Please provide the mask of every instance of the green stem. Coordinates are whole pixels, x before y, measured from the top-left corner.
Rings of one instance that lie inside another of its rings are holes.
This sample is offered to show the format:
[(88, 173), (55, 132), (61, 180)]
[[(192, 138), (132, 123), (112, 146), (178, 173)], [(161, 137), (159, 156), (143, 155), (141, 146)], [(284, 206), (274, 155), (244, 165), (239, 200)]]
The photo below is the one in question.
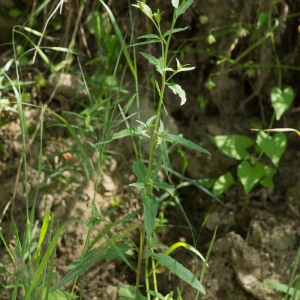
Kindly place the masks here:
[(137, 270), (136, 281), (136, 296), (139, 291), (140, 280), (141, 276), (141, 272), (142, 260), (144, 254), (144, 250), (145, 232), (145, 225), (143, 224), (140, 236), (140, 242), (138, 258)]

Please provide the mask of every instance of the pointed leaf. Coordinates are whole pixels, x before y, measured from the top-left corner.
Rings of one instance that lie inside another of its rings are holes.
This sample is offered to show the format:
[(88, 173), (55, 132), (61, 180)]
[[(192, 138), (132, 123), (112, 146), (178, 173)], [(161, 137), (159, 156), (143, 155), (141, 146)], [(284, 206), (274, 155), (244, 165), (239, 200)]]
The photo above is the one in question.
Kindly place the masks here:
[(238, 160), (247, 158), (249, 157), (249, 153), (246, 149), (253, 145), (254, 144), (253, 140), (245, 136), (241, 135), (217, 135), (219, 136), (215, 136), (211, 137), (211, 139), (220, 150), (226, 155), (233, 158)]
[(147, 181), (147, 169), (145, 165), (139, 160), (140, 161), (136, 161), (133, 163), (134, 171), (135, 174), (138, 179), (138, 181), (142, 183), (146, 183)]
[(211, 154), (205, 149), (190, 141), (179, 135), (166, 134), (160, 137), (165, 141), (167, 141), (173, 143), (180, 144), (194, 150), (205, 153), (209, 155)]
[(194, 0), (186, 0), (188, 1), (183, 1), (181, 5), (176, 9), (176, 13), (175, 14), (176, 18), (182, 14), (184, 14), (187, 9), (193, 4)]
[[(188, 25), (187, 27), (181, 28), (173, 28), (172, 33), (172, 34), (175, 33), (179, 32), (184, 31), (189, 28)], [(172, 31), (168, 30), (163, 34), (163, 37), (167, 37), (171, 32)]]
[(159, 41), (159, 39), (158, 35), (154, 34), (146, 34), (148, 35), (143, 35), (138, 37), (138, 39), (158, 39)]
[(272, 90), (271, 95), (271, 100), (273, 108), (275, 112), (276, 118), (276, 120), (279, 120), (283, 114), (290, 106), (294, 98), (294, 92), (292, 88), (290, 87), (285, 88), (283, 91), (279, 88), (277, 87)]
[(189, 270), (177, 261), (171, 257), (163, 253), (153, 253), (152, 256), (157, 260), (165, 267), (171, 271), (180, 278), (186, 282), (194, 288), (204, 294), (206, 294), (204, 287), (202, 285), (195, 275)]
[(153, 232), (155, 221), (157, 214), (158, 206), (158, 202), (155, 196), (148, 194), (147, 194), (146, 191), (142, 192), (142, 196), (144, 212), (145, 226), (147, 238), (148, 239), (150, 238)]
[(244, 160), (239, 164), (237, 171), (238, 176), (244, 188), (246, 194), (248, 194), (255, 184), (259, 182), (263, 176), (265, 171), (264, 169), (264, 165), (260, 162), (258, 162), (255, 166), (251, 166), (248, 161)]
[(148, 60), (150, 64), (154, 66), (159, 73), (162, 74), (162, 61), (159, 59), (158, 59), (151, 55), (144, 52), (139, 52), (140, 54)]
[(146, 137), (150, 137), (145, 133), (147, 132), (139, 127), (133, 127), (131, 128), (125, 129), (120, 131), (117, 133), (115, 133), (107, 138), (103, 140), (102, 140), (95, 144), (96, 145), (104, 144), (110, 142), (114, 140), (119, 139), (130, 136), (138, 136), (142, 137), (142, 136)]
[(173, 83), (167, 83), (167, 86), (172, 90), (174, 94), (178, 94), (181, 99), (181, 101), (180, 105), (181, 105), (185, 104), (186, 100), (186, 94), (184, 90), (182, 89), (180, 85)]

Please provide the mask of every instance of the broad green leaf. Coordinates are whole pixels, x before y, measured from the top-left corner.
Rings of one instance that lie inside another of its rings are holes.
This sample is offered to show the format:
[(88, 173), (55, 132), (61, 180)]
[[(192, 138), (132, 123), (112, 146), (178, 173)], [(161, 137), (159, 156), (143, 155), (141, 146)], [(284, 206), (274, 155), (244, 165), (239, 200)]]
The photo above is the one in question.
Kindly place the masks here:
[(166, 31), (163, 35), (163, 37), (167, 37), (171, 32), (172, 34), (175, 33), (179, 32), (184, 31), (189, 28), (187, 25), (187, 27), (181, 28), (173, 28), (172, 32), (169, 30)]
[(239, 165), (237, 171), (238, 176), (244, 188), (245, 193), (248, 194), (255, 184), (259, 182), (264, 175), (265, 171), (264, 166), (261, 162), (258, 162), (255, 166), (251, 166), (249, 162), (245, 160), (243, 160)]
[(265, 165), (264, 168), (265, 168), (265, 172), (264, 177), (261, 181), (260, 183), (265, 187), (269, 188), (273, 188), (274, 186), (273, 179), (274, 175), (278, 174), (277, 173), (277, 170), (271, 167)]
[(231, 173), (231, 172), (228, 171), (227, 173), (219, 177), (214, 184), (213, 189), (213, 191), (214, 195), (218, 196), (220, 195), (232, 185), (235, 183), (235, 182)]
[(270, 135), (262, 131), (259, 131), (256, 142), (260, 149), (265, 152), (265, 153), (271, 160), (276, 167), (278, 166), (280, 159), (286, 148), (287, 140), (287, 139), (284, 133), (280, 132), (276, 133), (274, 136), (270, 136)]
[(180, 278), (186, 282), (194, 288), (199, 291), (203, 294), (206, 294), (204, 287), (202, 285), (195, 275), (189, 270), (177, 261), (171, 257), (163, 253), (153, 253), (152, 256), (157, 260), (165, 267), (171, 271)]
[(283, 91), (279, 88), (277, 87), (272, 89), (271, 94), (271, 100), (272, 106), (275, 112), (276, 118), (276, 120), (279, 120), (283, 114), (290, 106), (294, 98), (294, 92), (292, 88), (290, 87), (285, 88)]
[(184, 90), (182, 89), (180, 85), (173, 83), (167, 83), (167, 86), (172, 90), (174, 94), (178, 94), (181, 99), (181, 101), (180, 105), (181, 105), (185, 104), (186, 100), (186, 94)]
[(241, 135), (220, 135), (216, 136), (212, 136), (211, 138), (212, 140), (219, 149), (226, 155), (235, 159), (239, 160), (248, 158), (249, 156), (247, 149), (248, 148), (254, 144), (253, 140), (245, 136)]
[(202, 152), (207, 154), (210, 155), (210, 153), (205, 149), (179, 135), (166, 134), (161, 136), (161, 138), (165, 141), (167, 141), (173, 143), (180, 144), (196, 151)]
[(138, 136), (142, 137), (142, 136), (146, 137), (150, 137), (145, 133), (147, 132), (139, 127), (133, 127), (131, 128), (125, 129), (120, 131), (117, 133), (115, 133), (107, 138), (96, 143), (95, 145), (98, 145), (107, 143), (117, 139), (119, 139), (130, 136)]
[(144, 217), (145, 227), (147, 238), (148, 239), (150, 238), (153, 232), (155, 221), (157, 214), (158, 206), (158, 202), (155, 196), (149, 194), (148, 195), (146, 191), (142, 191), (142, 196), (144, 212)]
[(162, 74), (162, 63), (161, 59), (158, 59), (151, 55), (144, 52), (139, 52), (140, 54), (148, 60), (150, 64), (154, 66), (159, 73)]
[(177, 18), (182, 14), (184, 14), (187, 9), (193, 4), (194, 0), (186, 0), (188, 1), (183, 0), (182, 4), (175, 10), (175, 17)]

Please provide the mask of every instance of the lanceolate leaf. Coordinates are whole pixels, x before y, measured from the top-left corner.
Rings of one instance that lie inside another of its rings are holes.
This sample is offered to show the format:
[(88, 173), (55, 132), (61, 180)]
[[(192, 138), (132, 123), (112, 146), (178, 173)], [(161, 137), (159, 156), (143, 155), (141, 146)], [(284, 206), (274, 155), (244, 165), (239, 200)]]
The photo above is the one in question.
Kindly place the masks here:
[(209, 151), (188, 140), (183, 137), (178, 135), (166, 134), (164, 135), (162, 135), (161, 138), (166, 141), (173, 143), (180, 144), (194, 150), (205, 153), (209, 155), (210, 155)]
[(149, 62), (149, 63), (153, 65), (160, 74), (162, 74), (162, 61), (159, 59), (158, 59), (151, 55), (144, 52), (139, 52), (140, 54), (146, 58)]
[(167, 268), (180, 278), (189, 284), (194, 288), (204, 294), (206, 294), (204, 287), (202, 285), (195, 275), (189, 270), (177, 261), (171, 257), (163, 253), (153, 253), (152, 256), (162, 264), (160, 265), (162, 265)]
[(96, 145), (104, 144), (112, 141), (118, 139), (130, 136), (143, 136), (148, 137), (145, 130), (144, 130), (139, 127), (133, 127), (131, 128), (130, 128), (122, 130), (117, 133), (115, 133), (107, 138), (103, 140), (102, 140), (95, 144)]
[(187, 9), (193, 4), (194, 0), (189, 0), (185, 1), (183, 0), (182, 4), (176, 9), (176, 18), (182, 14), (184, 14)]
[(146, 39), (144, 38), (149, 39), (155, 39), (159, 40), (159, 37), (155, 34), (146, 34), (148, 35), (143, 35), (138, 37), (138, 39)]
[(141, 182), (145, 184), (147, 180), (147, 169), (145, 165), (140, 161), (135, 161), (133, 165), (134, 169), (134, 172), (137, 177), (139, 182)]
[[(179, 32), (184, 31), (189, 28), (187, 27), (183, 27), (185, 28), (174, 28), (172, 31), (172, 34), (175, 33)], [(171, 32), (170, 30), (167, 30), (163, 35), (163, 37), (167, 37)]]
[(142, 192), (142, 196), (144, 211), (144, 218), (146, 233), (148, 240), (151, 236), (153, 232), (156, 217), (158, 208), (158, 202), (155, 196), (148, 194), (145, 190), (143, 191)]

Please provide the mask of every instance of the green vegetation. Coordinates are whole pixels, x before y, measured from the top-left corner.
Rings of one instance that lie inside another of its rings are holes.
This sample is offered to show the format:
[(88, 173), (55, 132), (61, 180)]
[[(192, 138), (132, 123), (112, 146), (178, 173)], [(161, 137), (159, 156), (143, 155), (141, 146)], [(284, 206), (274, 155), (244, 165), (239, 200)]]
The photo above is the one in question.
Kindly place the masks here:
[[(280, 121), (295, 99), (293, 88), (283, 84), (283, 71), (295, 71), (279, 59), (275, 46), (274, 33), (279, 21), (271, 18), (271, 13), (260, 13), (254, 26), (235, 22), (226, 28), (212, 28), (206, 37), (200, 37), (211, 46), (216, 43), (219, 37), (229, 34), (236, 35), (231, 49), (238, 46), (243, 37), (251, 34), (255, 43), (244, 52), (233, 59), (231, 50), (224, 56), (208, 48), (204, 53), (218, 57), (217, 65), (224, 64), (223, 71), (211, 72), (204, 85), (210, 91), (216, 88), (215, 77), (239, 70), (252, 77), (260, 65), (244, 58), (267, 40), (271, 41), (275, 64), (265, 67), (276, 69), (278, 77), (277, 84), (271, 91), (270, 100), (273, 111), (268, 127), (254, 123), (251, 134), (256, 134), (255, 140), (245, 135), (238, 134), (210, 136), (211, 140), (222, 153), (238, 161), (235, 172), (228, 171), (213, 181), (212, 188), (208, 190), (202, 181), (188, 178), (185, 173), (190, 163), (185, 151), (197, 153), (203, 157), (210, 157), (209, 151), (179, 134), (172, 134), (168, 132), (164, 118), (166, 92), (170, 92), (179, 106), (185, 107), (190, 101), (181, 83), (182, 74), (189, 74), (195, 67), (185, 63), (185, 54), (191, 50), (173, 43), (174, 36), (188, 30), (181, 19), (192, 7), (194, 0), (170, 1), (171, 20), (159, 8), (155, 11), (141, 0), (127, 8), (130, 13), (131, 35), (126, 37), (109, 6), (101, 0), (87, 14), (86, 30), (96, 41), (96, 54), (82, 63), (80, 50), (75, 47), (78, 32), (82, 30), (80, 20), (84, 12), (84, 1), (80, 2), (70, 39), (61, 46), (53, 46), (56, 40), (47, 33), (50, 23), (54, 31), (63, 30), (62, 16), (58, 14), (64, 9), (65, 2), (60, 0), (47, 17), (44, 28), (37, 30), (31, 26), (50, 2), (45, 1), (37, 7), (24, 26), (17, 25), (13, 29), (12, 47), (13, 55), (0, 70), (0, 127), (18, 118), (21, 132), (20, 162), (13, 194), (1, 215), (0, 225), (5, 214), (14, 203), (21, 174), (25, 183), (24, 198), (24, 223), (20, 224), (13, 212), (9, 218), (14, 241), (9, 241), (6, 233), (1, 229), (0, 238), (11, 261), (0, 262), (1, 273), (12, 285), (2, 284), (3, 290), (9, 290), (12, 299), (84, 299), (85, 280), (90, 268), (101, 261), (119, 259), (134, 276), (135, 280), (128, 285), (118, 287), (118, 296), (122, 299), (183, 299), (181, 289), (175, 285), (168, 293), (160, 291), (157, 272), (168, 271), (193, 288), (197, 299), (206, 292), (203, 282), (218, 229), (212, 230), (210, 242), (205, 245), (206, 253), (201, 253), (198, 248), (199, 238), (209, 216), (208, 212), (200, 230), (195, 229), (181, 202), (179, 194), (180, 189), (194, 186), (211, 199), (223, 204), (219, 198), (233, 185), (239, 185), (247, 198), (258, 183), (267, 188), (274, 187), (273, 177), (277, 174), (280, 160), (286, 150), (287, 142), (285, 132), (293, 131), (300, 135), (298, 130), (291, 128), (275, 128), (274, 122)], [(96, 205), (96, 196), (100, 185), (100, 179), (114, 155), (119, 155), (109, 146), (126, 138), (134, 157), (132, 168), (136, 181), (127, 184), (138, 195), (139, 207), (116, 219), (112, 216), (122, 204), (117, 195), (106, 212)], [(76, 183), (76, 174), (84, 174), (86, 183), (95, 183), (90, 214), (89, 218), (61, 222), (50, 209), (47, 202), (42, 220), (38, 220), (36, 215), (40, 194), (55, 188), (61, 190)], [(60, 278), (55, 266), (58, 243), (68, 225), (81, 224), (88, 228), (81, 255), (67, 266), (67, 273)], [(159, 237), (159, 232), (169, 225), (166, 212), (171, 205), (177, 208), (192, 238), (192, 243), (177, 239), (166, 246)], [(285, 299), (299, 299), (299, 276), (297, 268), (300, 255), (299, 250), (289, 284), (269, 283), (264, 284), (286, 294)], [(55, 94), (63, 88), (60, 83), (60, 78), (76, 81), (78, 86), (72, 108), (67, 97), (60, 97), (62, 112), (49, 106)], [(145, 101), (141, 84), (145, 80), (150, 82), (149, 91), (153, 92), (153, 115), (146, 120), (142, 118), (141, 101)], [(57, 79), (56, 85), (52, 86), (48, 102), (41, 104), (32, 94), (39, 94), (49, 83), (38, 69), (40, 66)], [(48, 129), (64, 132), (68, 138), (53, 138), (55, 155), (44, 157), (45, 139), (49, 138)], [(188, 251), (196, 259), (195, 273), (173, 257), (175, 251)], [(132, 17), (133, 10), (138, 10), (145, 17), (144, 28), (138, 28), (146, 33), (135, 38), (136, 30)], [(33, 192), (28, 184), (29, 168), (33, 160), (35, 167), (37, 184)], [(174, 170), (169, 156), (175, 148), (182, 161), (181, 171)], [(37, 125), (26, 115), (26, 110), (29, 106), (39, 112)], [(141, 77), (137, 60), (143, 60), (143, 66), (152, 72), (147, 79)], [(197, 99), (203, 111), (210, 104), (205, 96), (199, 95)], [(12, 8), (8, 13), (11, 18), (22, 16), (23, 12)], [(39, 144), (39, 152), (36, 157), (31, 152), (33, 142)], [(199, 18), (200, 24), (205, 25), (210, 20), (203, 13)], [(49, 128), (45, 128), (46, 118), (55, 119)], [(0, 143), (0, 154), (9, 155)], [(265, 31), (262, 36), (254, 34), (256, 29)], [(51, 41), (51, 46), (42, 46), (44, 41)], [(254, 93), (243, 104), (254, 98)], [(6, 264), (13, 266), (13, 272)]]

